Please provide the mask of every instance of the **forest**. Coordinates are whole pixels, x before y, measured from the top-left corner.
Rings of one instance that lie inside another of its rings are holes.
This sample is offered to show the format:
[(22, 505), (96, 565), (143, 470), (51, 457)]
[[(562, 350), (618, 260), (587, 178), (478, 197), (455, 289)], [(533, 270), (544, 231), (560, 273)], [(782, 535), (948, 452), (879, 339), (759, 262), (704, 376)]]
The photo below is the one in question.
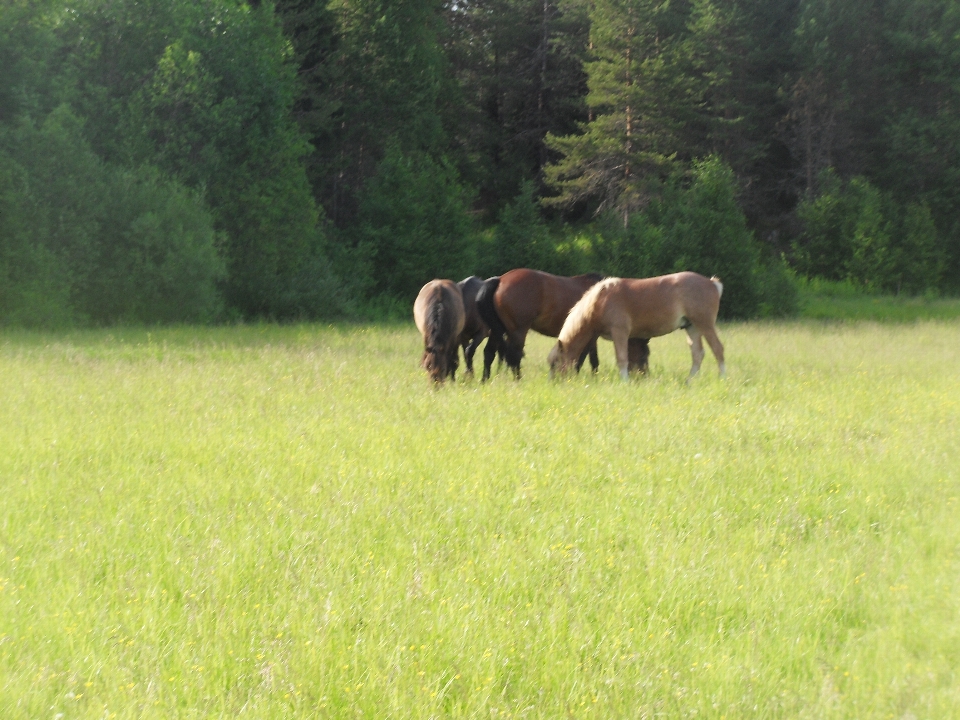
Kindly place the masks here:
[(873, 293), (938, 296), (960, 294), (960, 5), (951, 0), (125, 0), (4, 0), (0, 6), (0, 325), (30, 327), (407, 316), (418, 287), (433, 277), (491, 276), (521, 265), (563, 274), (593, 271), (625, 276), (646, 276), (687, 269), (723, 277), (725, 317), (779, 316), (796, 312), (798, 284), (809, 279), (843, 282)]

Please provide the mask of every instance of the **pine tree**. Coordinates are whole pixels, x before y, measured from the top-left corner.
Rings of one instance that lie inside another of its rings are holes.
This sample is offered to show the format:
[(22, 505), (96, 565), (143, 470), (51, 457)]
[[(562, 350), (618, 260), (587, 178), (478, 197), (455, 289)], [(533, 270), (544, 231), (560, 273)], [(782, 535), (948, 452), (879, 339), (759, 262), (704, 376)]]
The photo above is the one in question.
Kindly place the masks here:
[(319, 162), (326, 167), (326, 174), (317, 181), (316, 192), (331, 219), (342, 228), (354, 221), (365, 183), (375, 174), (389, 144), (396, 143), (405, 151), (425, 153), (439, 162), (450, 150), (444, 107), (458, 96), (440, 41), (442, 27), (441, 0), (333, 0), (328, 7), (336, 19), (337, 37), (334, 50), (325, 62), (335, 64), (335, 83), (330, 100), (338, 105), (332, 116), (331, 131), (314, 137)]
[(593, 60), (587, 64), (589, 91), (587, 102), (592, 115), (578, 135), (548, 136), (546, 144), (563, 158), (547, 169), (547, 180), (559, 194), (545, 200), (545, 204), (565, 208), (588, 206), (595, 212), (614, 209), (628, 226), (630, 215), (646, 205), (689, 146), (684, 143), (685, 125), (703, 111), (705, 89), (711, 81), (709, 74), (691, 74), (690, 23), (705, 17), (707, 2), (662, 4), (652, 0), (598, 0), (592, 7), (590, 40)]
[(515, 197), (525, 181), (540, 181), (541, 171), (550, 158), (544, 139), (548, 132), (564, 135), (574, 132), (578, 121), (586, 120), (586, 78), (583, 67), (588, 35), (588, 17), (583, 3), (572, 0), (468, 0), (452, 4), (448, 11), (448, 52), (463, 92), (464, 105), (460, 118), (460, 138), (471, 148), (473, 159), (471, 169), (480, 193), (480, 206), (492, 216)]

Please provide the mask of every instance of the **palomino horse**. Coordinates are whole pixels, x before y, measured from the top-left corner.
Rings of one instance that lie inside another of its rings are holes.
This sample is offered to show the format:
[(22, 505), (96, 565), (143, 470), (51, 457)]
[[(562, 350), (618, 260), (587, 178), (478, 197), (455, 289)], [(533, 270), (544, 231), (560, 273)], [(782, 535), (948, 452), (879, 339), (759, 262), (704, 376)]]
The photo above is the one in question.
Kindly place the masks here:
[(465, 323), (459, 337), (459, 343), (463, 348), (467, 372), (473, 374), (473, 357), (479, 345), (490, 333), (489, 328), (480, 315), (476, 302), (476, 296), (483, 283), (482, 278), (471, 276), (457, 283), (461, 291), (463, 300), (465, 316)]
[(459, 338), (464, 326), (464, 308), (461, 290), (458, 285), (449, 280), (443, 279), (429, 281), (420, 291), (414, 305), (414, 316), (417, 327), (423, 337), (424, 349), (421, 365), (435, 382), (442, 383), (448, 375), (454, 380), (458, 363)]
[[(501, 276), (488, 279), (481, 288), (476, 299), (479, 312), (490, 328), (490, 337), (484, 349), (484, 371), (482, 379), (487, 381), (494, 357), (499, 350), (518, 380), (526, 337), (530, 329), (550, 337), (557, 337), (569, 312), (586, 290), (602, 279), (601, 275), (593, 273), (571, 277), (558, 276), (532, 269), (514, 269)], [(589, 354), (592, 367), (595, 371), (599, 363), (595, 340), (584, 345), (578, 358), (577, 369), (582, 365), (585, 356)]]
[(680, 273), (645, 279), (609, 278), (593, 286), (571, 311), (548, 358), (552, 373), (556, 370), (565, 371), (579, 356), (586, 344), (599, 336), (613, 340), (621, 378), (628, 379), (628, 339), (633, 337), (650, 338), (667, 334), (681, 328), (686, 330), (692, 355), (692, 364), (688, 381), (699, 371), (704, 355), (702, 339), (706, 339), (718, 363), (721, 378), (725, 374), (724, 351), (716, 332), (715, 324), (723, 287), (718, 278), (710, 278), (691, 272)]

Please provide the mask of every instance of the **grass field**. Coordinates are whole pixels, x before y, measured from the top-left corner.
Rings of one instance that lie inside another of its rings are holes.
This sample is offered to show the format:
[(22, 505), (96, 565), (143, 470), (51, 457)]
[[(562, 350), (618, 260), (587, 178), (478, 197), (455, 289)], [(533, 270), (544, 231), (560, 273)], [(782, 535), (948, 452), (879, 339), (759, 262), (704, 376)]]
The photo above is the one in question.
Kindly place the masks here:
[(926, 320), (960, 320), (960, 299), (953, 297), (871, 295), (849, 282), (833, 282), (821, 280), (798, 279), (801, 316), (807, 319), (853, 321), (895, 322), (899, 323)]
[(700, 377), (686, 386), (689, 353), (680, 333), (652, 341), (651, 375), (625, 384), (617, 379), (610, 343), (601, 342), (601, 373), (551, 383), (543, 361), (551, 342), (532, 337), (520, 384), (502, 372), (486, 385), (470, 380), (434, 390), (418, 367), (419, 339), (412, 324), (371, 327), (271, 326), (0, 335), (0, 718), (430, 718), (960, 718), (960, 320), (909, 324), (755, 323), (720, 325), (730, 375), (721, 382), (709, 352)]

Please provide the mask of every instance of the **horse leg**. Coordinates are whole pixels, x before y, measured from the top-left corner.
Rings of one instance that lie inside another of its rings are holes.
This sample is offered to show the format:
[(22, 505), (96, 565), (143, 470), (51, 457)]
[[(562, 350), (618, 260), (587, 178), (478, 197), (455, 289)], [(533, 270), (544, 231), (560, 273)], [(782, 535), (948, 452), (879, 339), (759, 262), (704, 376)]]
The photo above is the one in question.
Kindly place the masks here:
[(575, 372), (579, 373), (589, 353), (589, 346), (582, 351), (576, 361), (575, 366)]
[(525, 340), (527, 333), (525, 330), (514, 333), (508, 333), (504, 350), (505, 359), (509, 367), (513, 369), (516, 381), (521, 379), (521, 363), (524, 353)]
[(481, 382), (485, 382), (489, 379), (493, 362), (498, 353), (499, 339), (496, 335), (491, 334), (488, 339), (484, 349), (484, 368)]
[(478, 346), (482, 339), (482, 335), (476, 335), (464, 347), (464, 358), (466, 366), (466, 370), (468, 374), (473, 375), (473, 359)]
[(691, 326), (686, 329), (688, 336), (688, 345), (690, 346), (692, 357), (692, 366), (687, 380), (688, 384), (699, 371), (704, 355), (701, 332), (695, 326)]
[(636, 370), (642, 374), (647, 374), (648, 370), (649, 348), (649, 340), (645, 338), (631, 338), (628, 342), (629, 366), (629, 370)]
[(628, 350), (629, 336), (628, 331), (624, 328), (611, 328), (610, 334), (614, 344), (616, 359), (620, 372), (621, 380), (629, 380), (629, 348)]
[(578, 374), (588, 356), (590, 358), (591, 364), (592, 372), (596, 373), (599, 365), (596, 337), (584, 348), (577, 361), (574, 368)]
[(448, 373), (452, 381), (455, 381), (455, 375), (459, 362), (459, 344), (454, 343), (448, 353)]
[(704, 330), (703, 335), (710, 347), (718, 363), (719, 370), (719, 374), (721, 378), (725, 377), (725, 371), (724, 350), (723, 346), (716, 333), (716, 329), (712, 326)]

